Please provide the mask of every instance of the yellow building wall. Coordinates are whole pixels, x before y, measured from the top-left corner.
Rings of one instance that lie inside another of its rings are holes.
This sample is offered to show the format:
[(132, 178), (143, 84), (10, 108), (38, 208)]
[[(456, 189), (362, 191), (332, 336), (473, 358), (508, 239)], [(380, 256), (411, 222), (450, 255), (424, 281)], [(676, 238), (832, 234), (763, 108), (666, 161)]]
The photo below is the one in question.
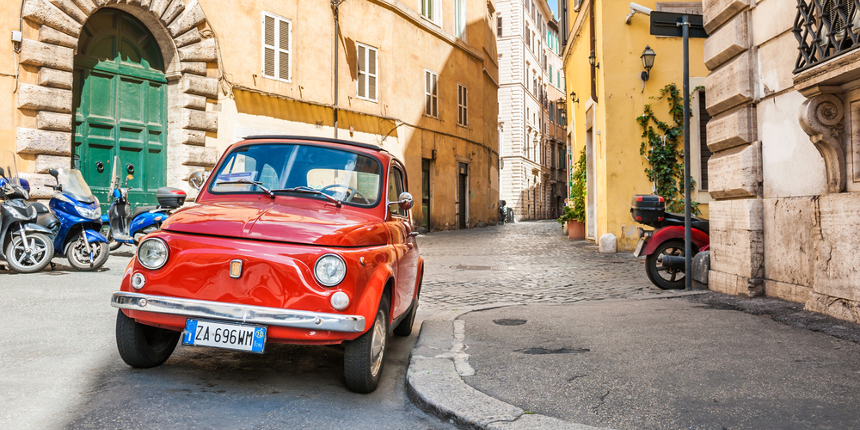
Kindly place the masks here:
[[(616, 235), (619, 251), (631, 251), (638, 241), (636, 226), (641, 226), (632, 220), (629, 210), (631, 198), (634, 194), (652, 193), (652, 185), (644, 171), (648, 167), (647, 160), (639, 153), (642, 140), (642, 129), (636, 121), (643, 111), (646, 104), (651, 104), (656, 116), (663, 121), (671, 121), (666, 100), (652, 99), (660, 96), (660, 91), (666, 84), (675, 83), (681, 90), (683, 85), (682, 38), (651, 36), (649, 17), (635, 14), (628, 26), (624, 19), (629, 12), (628, 3), (598, 0), (595, 4), (595, 26), (596, 81), (597, 102), (590, 101), (590, 82), (588, 9), (590, 2), (585, 3), (579, 13), (584, 15), (582, 24), (571, 37), (564, 60), (568, 91), (575, 91), (580, 103), (572, 103), (568, 95), (569, 130), (572, 130), (574, 162), (586, 144), (586, 111), (590, 105), (594, 111), (594, 129), (595, 170), (597, 201), (597, 237), (608, 232)], [(690, 77), (704, 77), (708, 73), (703, 60), (703, 39), (690, 39)], [(647, 44), (657, 53), (648, 81), (643, 84), (640, 75), (643, 70), (640, 56)], [(655, 9), (657, 1), (639, 1), (644, 6)], [(707, 217), (707, 203), (699, 205), (703, 216)], [(704, 197), (708, 194), (693, 192), (693, 200), (698, 201), (698, 193)], [(570, 21), (575, 25), (577, 13), (573, 12)], [(573, 0), (568, 9), (573, 11)]]

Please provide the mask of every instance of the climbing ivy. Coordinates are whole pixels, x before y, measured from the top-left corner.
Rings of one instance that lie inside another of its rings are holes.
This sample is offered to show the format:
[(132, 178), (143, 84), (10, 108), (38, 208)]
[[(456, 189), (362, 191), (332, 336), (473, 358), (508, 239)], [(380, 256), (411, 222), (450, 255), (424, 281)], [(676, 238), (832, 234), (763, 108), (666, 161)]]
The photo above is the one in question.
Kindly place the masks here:
[[(665, 198), (667, 211), (679, 213), (684, 213), (683, 178), (684, 173), (683, 156), (683, 150), (678, 148), (679, 144), (683, 142), (684, 117), (683, 106), (683, 99), (679, 90), (673, 82), (661, 89), (660, 96), (651, 98), (655, 100), (666, 100), (669, 105), (669, 113), (672, 117), (671, 122), (663, 122), (656, 117), (650, 103), (645, 105), (643, 113), (636, 120), (643, 130), (640, 152), (647, 159), (649, 166), (644, 171), (653, 185), (653, 192)], [(695, 215), (700, 214), (697, 202), (691, 200), (691, 212)], [(691, 188), (696, 184), (691, 177)]]

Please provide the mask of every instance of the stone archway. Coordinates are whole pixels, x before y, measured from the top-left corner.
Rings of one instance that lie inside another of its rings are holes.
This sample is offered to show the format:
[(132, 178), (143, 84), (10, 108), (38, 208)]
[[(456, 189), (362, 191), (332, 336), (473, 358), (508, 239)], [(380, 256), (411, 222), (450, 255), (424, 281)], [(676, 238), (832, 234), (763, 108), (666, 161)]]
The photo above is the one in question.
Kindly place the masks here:
[(218, 98), (218, 79), (207, 75), (207, 64), (218, 61), (215, 40), (204, 36), (197, 27), (206, 21), (205, 14), (196, 0), (191, 0), (187, 6), (180, 0), (129, 0), (121, 4), (114, 0), (25, 0), (22, 18), (39, 25), (38, 40), (24, 39), (20, 47), (20, 64), (38, 67), (38, 84), (21, 84), (18, 91), (18, 109), (35, 111), (37, 128), (18, 127), (16, 131), (16, 149), (18, 153), (35, 156), (35, 171), (21, 174), (31, 182), (33, 198), (47, 198), (53, 193), (44, 183), (53, 180), (47, 173), (49, 168), (66, 167), (71, 165), (72, 118), (73, 105), (72, 92), (74, 57), (83, 24), (96, 11), (105, 7), (121, 9), (139, 19), (157, 40), (165, 65), (165, 74), (168, 81), (167, 184), (191, 191), (184, 181), (192, 172), (213, 166), (217, 160), (217, 149), (204, 147), (206, 132), (217, 132), (217, 113), (206, 111), (206, 100)]

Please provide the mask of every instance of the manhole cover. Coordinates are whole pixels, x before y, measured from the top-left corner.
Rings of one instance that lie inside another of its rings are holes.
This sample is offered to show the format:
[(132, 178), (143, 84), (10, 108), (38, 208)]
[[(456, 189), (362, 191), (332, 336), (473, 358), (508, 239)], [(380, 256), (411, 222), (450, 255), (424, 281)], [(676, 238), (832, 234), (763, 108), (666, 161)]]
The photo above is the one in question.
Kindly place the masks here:
[(455, 265), (450, 267), (459, 270), (473, 270), (496, 271), (508, 271), (515, 270), (515, 267), (505, 266), (488, 266), (466, 265)]
[(524, 319), (497, 319), (492, 321), (497, 325), (510, 326), (516, 326), (525, 324), (528, 321)]
[(557, 349), (535, 348), (527, 348), (529, 349), (517, 350), (517, 352), (521, 352), (525, 354), (532, 355), (555, 354), (580, 353), (588, 352), (591, 351), (587, 348), (563, 348)]

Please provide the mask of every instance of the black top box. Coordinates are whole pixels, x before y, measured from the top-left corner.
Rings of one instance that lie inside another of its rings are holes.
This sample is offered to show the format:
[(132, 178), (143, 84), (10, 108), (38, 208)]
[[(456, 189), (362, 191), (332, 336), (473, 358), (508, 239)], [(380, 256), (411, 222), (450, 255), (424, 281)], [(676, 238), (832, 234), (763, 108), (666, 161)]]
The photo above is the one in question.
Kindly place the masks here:
[(170, 187), (161, 187), (157, 189), (156, 195), (159, 205), (165, 208), (180, 208), (185, 202), (187, 195), (184, 190)]
[(663, 197), (652, 194), (639, 194), (633, 196), (631, 204), (631, 213), (634, 221), (641, 223), (658, 222), (663, 220), (665, 215), (665, 201)]

